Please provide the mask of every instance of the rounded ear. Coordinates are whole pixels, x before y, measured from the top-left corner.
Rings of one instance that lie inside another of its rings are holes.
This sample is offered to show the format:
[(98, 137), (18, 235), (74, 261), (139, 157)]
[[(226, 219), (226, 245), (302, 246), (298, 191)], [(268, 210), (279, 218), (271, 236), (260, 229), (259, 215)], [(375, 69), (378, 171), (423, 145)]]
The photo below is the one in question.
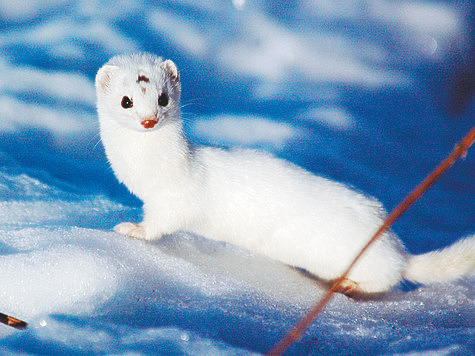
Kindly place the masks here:
[(98, 90), (102, 90), (103, 91), (107, 89), (110, 85), (111, 79), (114, 73), (118, 71), (119, 67), (111, 65), (103, 65), (105, 66), (101, 67), (97, 73), (95, 80), (95, 85)]
[(162, 68), (165, 72), (172, 80), (172, 81), (177, 82), (179, 81), (179, 73), (176, 65), (175, 65), (173, 61), (169, 60), (166, 60), (160, 64), (160, 68)]

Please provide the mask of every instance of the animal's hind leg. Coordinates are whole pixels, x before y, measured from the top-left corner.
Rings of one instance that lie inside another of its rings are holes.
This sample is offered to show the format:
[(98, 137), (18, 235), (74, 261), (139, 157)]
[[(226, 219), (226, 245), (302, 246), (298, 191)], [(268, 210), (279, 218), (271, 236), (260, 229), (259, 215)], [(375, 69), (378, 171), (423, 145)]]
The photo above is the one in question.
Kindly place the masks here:
[(365, 293), (358, 283), (346, 278), (339, 284), (339, 285), (335, 290), (335, 292), (344, 294), (345, 295), (352, 298), (362, 297), (366, 295), (368, 293)]
[(134, 223), (129, 222), (125, 222), (119, 224), (114, 227), (114, 231), (118, 233), (132, 238), (136, 238), (144, 240), (146, 239), (146, 234), (145, 230), (141, 225)]

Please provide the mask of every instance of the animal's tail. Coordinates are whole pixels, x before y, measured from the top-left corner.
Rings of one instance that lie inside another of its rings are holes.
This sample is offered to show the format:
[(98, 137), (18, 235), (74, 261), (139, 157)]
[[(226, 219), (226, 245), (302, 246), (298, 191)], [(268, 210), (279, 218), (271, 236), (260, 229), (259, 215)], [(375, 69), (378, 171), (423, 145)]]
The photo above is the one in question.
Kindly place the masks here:
[(405, 279), (413, 282), (425, 284), (450, 281), (471, 273), (475, 267), (475, 233), (441, 250), (434, 251), (419, 255), (410, 255), (407, 266), (403, 275)]

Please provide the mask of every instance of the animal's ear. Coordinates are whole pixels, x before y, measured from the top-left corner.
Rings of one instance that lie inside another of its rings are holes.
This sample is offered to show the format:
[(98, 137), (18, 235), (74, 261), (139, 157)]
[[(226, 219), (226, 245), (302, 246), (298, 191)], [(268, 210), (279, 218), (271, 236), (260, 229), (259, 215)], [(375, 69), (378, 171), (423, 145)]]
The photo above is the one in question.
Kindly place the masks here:
[(171, 79), (175, 82), (179, 82), (179, 73), (177, 67), (172, 60), (166, 60), (160, 64), (160, 66)]
[(95, 85), (97, 89), (103, 91), (109, 88), (112, 76), (119, 70), (119, 67), (111, 65), (104, 65), (104, 66), (100, 68), (96, 76), (95, 81)]

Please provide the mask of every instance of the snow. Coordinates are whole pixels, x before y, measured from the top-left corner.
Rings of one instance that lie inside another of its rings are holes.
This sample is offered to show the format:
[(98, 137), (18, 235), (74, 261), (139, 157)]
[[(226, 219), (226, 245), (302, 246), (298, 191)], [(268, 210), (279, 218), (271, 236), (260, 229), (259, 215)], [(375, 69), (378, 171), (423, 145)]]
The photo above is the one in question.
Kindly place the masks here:
[(167, 39), (174, 42), (176, 46), (181, 47), (191, 55), (198, 56), (204, 56), (208, 49), (204, 34), (200, 32), (198, 26), (185, 20), (181, 17), (172, 13), (169, 14), (163, 11), (154, 11), (150, 16), (150, 23), (152, 28), (154, 28), (159, 35), (166, 35)]
[[(381, 200), (388, 210), (396, 205), (451, 149), (473, 124), (473, 102), (458, 117), (448, 116), (446, 108), (455, 73), (469, 55), (471, 3), (460, 1), (356, 1), (304, 0), (291, 3), (252, 1), (213, 2), (185, 0), (154, 5), (135, 1), (100, 3), (88, 0), (76, 1), (0, 1), (0, 311), (28, 321), (30, 327), (22, 332), (0, 324), (0, 355), (73, 354), (149, 355), (161, 354), (244, 355), (265, 353), (323, 294), (324, 286), (299, 271), (228, 244), (181, 232), (150, 243), (115, 235), (111, 228), (121, 221), (141, 221), (141, 203), (118, 184), (107, 163), (99, 139), (95, 106), (94, 77), (98, 68), (114, 54), (145, 50), (175, 61), (181, 72), (186, 135), (197, 144), (261, 148), (324, 176), (344, 182)], [(378, 299), (359, 301), (337, 295), (289, 354), (342, 354), (465, 355), (474, 353), (474, 276), (450, 283), (427, 286), (401, 285)], [(473, 152), (457, 164), (393, 227), (411, 253), (421, 253), (448, 245), (474, 232)]]
[(227, 67), (234, 71), (253, 76), (261, 80), (280, 83), (284, 85), (290, 74), (314, 81), (330, 81), (346, 83), (355, 83), (370, 86), (378, 86), (398, 84), (405, 80), (396, 73), (376, 69), (363, 61), (358, 49), (363, 50), (368, 45), (363, 41), (356, 41), (343, 34), (327, 33), (315, 33), (311, 30), (298, 31), (292, 30), (283, 25), (261, 15), (247, 16), (235, 41), (221, 47), (218, 59)]
[(6, 95), (0, 97), (0, 105), (4, 107), (3, 115), (3, 119), (0, 125), (0, 130), (14, 132), (20, 128), (29, 127), (34, 127), (40, 129), (45, 129), (58, 135), (58, 136), (75, 134), (84, 129), (84, 122), (93, 122), (92, 115), (84, 113), (78, 115), (70, 110), (56, 109), (46, 106), (35, 104), (31, 104)]
[(89, 78), (79, 73), (74, 73), (59, 71), (47, 71), (29, 67), (9, 65), (4, 59), (0, 64), (0, 73), (1, 77), (0, 88), (5, 91), (17, 94), (27, 91), (32, 91), (48, 95), (48, 96), (64, 100), (73, 101), (91, 105), (95, 104), (95, 89)]
[(253, 116), (241, 116), (219, 115), (218, 116), (199, 120), (194, 120), (193, 127), (195, 134), (203, 140), (223, 146), (224, 145), (232, 146), (241, 145), (248, 147), (263, 147), (280, 149), (292, 139), (302, 136), (302, 132), (288, 124), (273, 121), (266, 118)]
[(301, 116), (302, 120), (306, 120), (318, 122), (335, 129), (343, 130), (347, 130), (351, 128), (355, 123), (355, 119), (343, 108), (339, 107), (313, 107), (303, 112)]

